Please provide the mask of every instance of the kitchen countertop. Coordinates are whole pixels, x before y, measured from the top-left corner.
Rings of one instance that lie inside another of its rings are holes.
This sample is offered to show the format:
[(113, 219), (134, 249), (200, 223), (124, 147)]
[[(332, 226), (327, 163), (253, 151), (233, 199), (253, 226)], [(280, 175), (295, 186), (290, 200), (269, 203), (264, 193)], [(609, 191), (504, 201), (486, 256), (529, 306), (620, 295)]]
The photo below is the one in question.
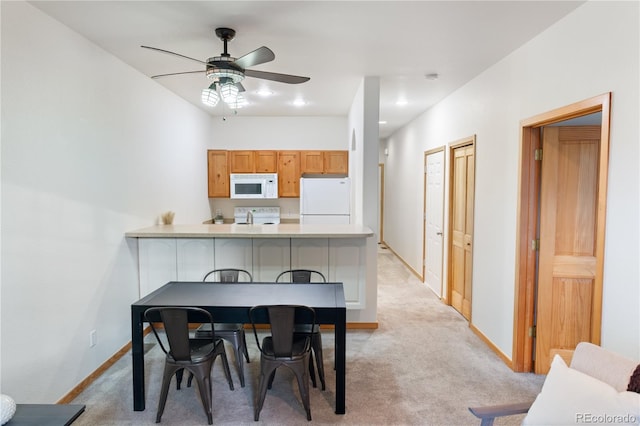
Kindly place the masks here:
[(227, 224), (157, 225), (132, 231), (126, 232), (124, 237), (145, 238), (267, 238), (364, 238), (373, 236), (373, 232), (369, 227), (361, 225), (331, 224), (304, 224), (282, 223), (265, 225)]

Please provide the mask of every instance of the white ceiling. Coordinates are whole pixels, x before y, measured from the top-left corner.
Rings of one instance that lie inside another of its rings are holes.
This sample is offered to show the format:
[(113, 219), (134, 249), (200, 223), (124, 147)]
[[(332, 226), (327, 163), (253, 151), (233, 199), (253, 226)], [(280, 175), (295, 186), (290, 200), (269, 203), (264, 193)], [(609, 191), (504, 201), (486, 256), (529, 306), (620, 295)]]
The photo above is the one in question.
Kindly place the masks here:
[[(227, 48), (232, 57), (239, 57), (264, 45), (275, 52), (275, 60), (251, 69), (312, 77), (308, 82), (296, 86), (247, 77), (243, 82), (250, 105), (237, 111), (240, 116), (346, 116), (363, 76), (380, 76), (380, 119), (388, 122), (380, 125), (380, 137), (384, 138), (523, 44), (580, 5), (582, 1), (256, 1), (29, 1), (35, 6), (93, 42), (147, 76), (167, 73), (205, 69), (193, 61), (141, 48), (144, 44), (205, 61), (223, 52), (223, 44), (213, 33), (216, 27), (230, 27), (238, 32)], [(200, 100), (201, 91), (210, 83), (203, 73), (168, 77), (154, 80), (215, 117), (230, 114), (221, 104), (214, 108), (205, 107)], [(267, 86), (274, 95), (263, 99), (255, 91)], [(292, 106), (292, 101), (299, 96), (308, 103), (303, 107)], [(430, 73), (437, 73), (440, 77), (433, 81), (424, 77)], [(409, 103), (401, 108), (395, 101), (405, 98)]]

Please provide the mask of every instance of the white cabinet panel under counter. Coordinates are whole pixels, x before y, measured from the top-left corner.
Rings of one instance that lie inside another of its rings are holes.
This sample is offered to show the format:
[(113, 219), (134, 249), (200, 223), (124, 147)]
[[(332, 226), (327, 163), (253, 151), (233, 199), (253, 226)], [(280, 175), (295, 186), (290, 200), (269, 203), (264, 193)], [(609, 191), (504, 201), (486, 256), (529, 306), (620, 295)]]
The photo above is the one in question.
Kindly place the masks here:
[(169, 281), (177, 280), (176, 249), (176, 238), (158, 238), (148, 239), (144, 238), (139, 240), (138, 249), (139, 273), (139, 290), (141, 298), (154, 291)]
[(329, 281), (329, 238), (306, 238), (304, 239), (291, 239), (291, 269), (310, 269), (320, 271)]
[(201, 239), (179, 238), (176, 241), (176, 270), (177, 280), (182, 281), (198, 281), (202, 280), (205, 274), (214, 268), (214, 241), (212, 238), (208, 239)]
[[(375, 241), (370, 238), (374, 233), (366, 226), (348, 224), (330, 225), (288, 224), (247, 225), (229, 224), (177, 225), (158, 225), (125, 233), (126, 238), (137, 238), (139, 270), (140, 297), (143, 297), (169, 281), (200, 281), (206, 272), (215, 268), (241, 268), (251, 272), (256, 282), (273, 282), (281, 271), (289, 269), (315, 269), (323, 273), (329, 282), (340, 282), (344, 284), (348, 322), (363, 323), (366, 328), (376, 323), (376, 282), (374, 273), (368, 274), (367, 252), (375, 253)], [(370, 267), (375, 271), (375, 258)], [(366, 297), (371, 297), (369, 304)]]
[(243, 269), (249, 271), (253, 276), (253, 259), (252, 244), (251, 240), (234, 238), (214, 238), (215, 254), (215, 269), (232, 268)]
[(366, 241), (363, 239), (335, 239), (329, 241), (329, 272), (328, 281), (333, 282), (339, 281), (344, 283), (345, 299), (347, 308), (363, 309), (366, 305), (365, 291), (366, 281), (365, 277), (366, 273)]
[(252, 239), (253, 253), (253, 279), (257, 282), (274, 282), (279, 273), (290, 268), (291, 250), (290, 239), (286, 238), (282, 239), (274, 238)]

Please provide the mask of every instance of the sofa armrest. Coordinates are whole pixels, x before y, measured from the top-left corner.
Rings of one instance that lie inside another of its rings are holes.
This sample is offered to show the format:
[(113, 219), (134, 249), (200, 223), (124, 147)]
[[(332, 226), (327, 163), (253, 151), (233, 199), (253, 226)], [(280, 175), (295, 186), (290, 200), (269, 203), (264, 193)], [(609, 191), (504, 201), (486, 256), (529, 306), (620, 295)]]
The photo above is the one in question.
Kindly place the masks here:
[(572, 368), (593, 377), (610, 385), (620, 392), (626, 391), (632, 374), (639, 363), (626, 357), (603, 348), (588, 342), (580, 342), (576, 347), (570, 366)]
[(525, 402), (490, 406), (476, 407), (469, 407), (469, 411), (475, 416), (481, 419), (481, 426), (492, 426), (495, 418), (500, 417), (519, 414), (526, 414), (534, 401), (529, 401)]

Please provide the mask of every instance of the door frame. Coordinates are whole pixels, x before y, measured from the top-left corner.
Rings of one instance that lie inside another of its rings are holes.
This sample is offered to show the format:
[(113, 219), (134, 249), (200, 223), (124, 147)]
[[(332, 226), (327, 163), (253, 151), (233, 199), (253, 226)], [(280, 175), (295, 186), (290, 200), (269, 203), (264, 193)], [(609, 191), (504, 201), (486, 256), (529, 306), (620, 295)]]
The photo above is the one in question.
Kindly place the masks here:
[[(441, 220), (443, 224), (442, 235), (443, 240), (442, 245), (442, 255), (441, 274), (444, 273), (444, 250), (445, 246), (444, 235), (445, 231), (444, 214), (446, 186), (445, 178), (447, 170), (447, 158), (444, 146), (425, 151), (423, 157), (423, 221), (422, 257), (421, 280), (426, 286), (426, 267), (425, 260), (427, 255), (426, 248), (427, 232), (426, 228), (427, 206), (427, 156), (441, 152), (443, 153), (442, 175), (443, 179), (442, 204), (443, 208)], [(440, 299), (445, 300), (443, 285), (444, 283), (442, 275), (440, 276)]]
[(539, 213), (538, 212), (540, 183), (540, 161), (535, 160), (535, 150), (541, 146), (540, 127), (598, 112), (602, 112), (601, 137), (599, 150), (596, 237), (595, 253), (596, 257), (591, 334), (593, 343), (599, 344), (601, 336), (602, 301), (607, 180), (610, 124), (611, 92), (603, 94), (531, 117), (520, 122), (520, 163), (517, 235), (516, 240), (516, 269), (514, 300), (514, 313), (512, 369), (518, 372), (530, 372), (533, 368), (533, 329), (535, 318), (537, 260), (536, 251), (532, 249), (531, 242), (537, 238)]
[(379, 163), (378, 166), (379, 174), (378, 172), (379, 186), (379, 231), (378, 244), (384, 244), (384, 211), (385, 207), (384, 202), (384, 194), (385, 196), (384, 187), (384, 183), (385, 177), (384, 175), (385, 171), (385, 167), (384, 163)]
[[(451, 261), (453, 249), (453, 218), (453, 211), (454, 171), (454, 150), (461, 147), (468, 146), (473, 146), (474, 163), (476, 162), (476, 134), (460, 139), (449, 144), (448, 157), (448, 163), (449, 165), (447, 178), (449, 183), (448, 188), (448, 200), (447, 207), (448, 211), (447, 222), (447, 260), (446, 271), (447, 269), (446, 289), (443, 293), (443, 302), (448, 305), (452, 305), (452, 285), (451, 280), (453, 275), (452, 270), (453, 265)], [(474, 165), (474, 207), (473, 212), (474, 218), (472, 218), (475, 227), (475, 202), (476, 198), (475, 193), (475, 180), (476, 166)], [(472, 255), (472, 266), (473, 264), (473, 253)], [(473, 278), (472, 280), (472, 288), (473, 286)], [(468, 322), (471, 323), (471, 318)], [(471, 272), (473, 277), (473, 270)]]

